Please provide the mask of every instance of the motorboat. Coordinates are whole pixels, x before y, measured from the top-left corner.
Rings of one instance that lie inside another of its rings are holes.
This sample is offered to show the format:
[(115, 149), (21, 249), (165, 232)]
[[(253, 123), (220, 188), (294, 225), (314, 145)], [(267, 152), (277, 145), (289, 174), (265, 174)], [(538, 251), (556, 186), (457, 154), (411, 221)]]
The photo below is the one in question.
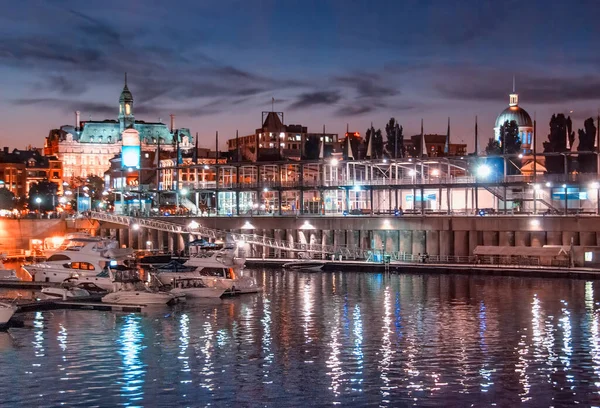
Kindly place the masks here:
[(254, 278), (243, 275), (243, 267), (245, 263), (245, 257), (235, 257), (235, 250), (232, 248), (224, 248), (215, 251), (207, 250), (198, 253), (191, 257), (183, 266), (187, 268), (177, 271), (162, 271), (158, 269), (154, 271), (161, 283), (165, 285), (172, 285), (173, 281), (188, 278), (200, 278), (205, 286), (225, 290), (225, 294), (231, 294), (254, 293), (261, 291), (261, 289)]
[(220, 298), (226, 290), (219, 288), (206, 286), (202, 278), (183, 278), (181, 279), (175, 279), (173, 283), (173, 288), (169, 292), (176, 295), (185, 295), (186, 298)]
[(4, 280), (17, 281), (21, 280), (17, 277), (16, 270), (12, 269), (6, 269), (4, 266), (3, 261), (6, 260), (5, 254), (0, 254), (0, 280)]
[(0, 302), (0, 328), (5, 328), (7, 327), (10, 320), (13, 316), (17, 310), (17, 307), (13, 304), (6, 303), (2, 302)]
[(89, 298), (91, 293), (86, 290), (75, 286), (71, 286), (67, 284), (64, 284), (59, 287), (47, 287), (41, 289), (41, 294), (45, 297), (49, 299), (63, 299), (61, 300)]
[(61, 283), (66, 279), (73, 277), (92, 277), (96, 276), (109, 265), (121, 264), (130, 259), (133, 253), (132, 249), (120, 249), (117, 241), (112, 239), (82, 236), (75, 236), (65, 240), (60, 249), (48, 257), (44, 262), (26, 265), (22, 266), (32, 277), (33, 281)]
[(151, 290), (138, 278), (137, 271), (122, 269), (114, 272), (113, 291), (102, 297), (101, 301), (105, 303), (109, 303), (129, 305), (165, 305), (177, 302), (178, 296), (167, 292), (157, 292)]
[(325, 264), (323, 261), (302, 259), (295, 261), (283, 264), (283, 268), (289, 270), (312, 272), (317, 272), (322, 270)]

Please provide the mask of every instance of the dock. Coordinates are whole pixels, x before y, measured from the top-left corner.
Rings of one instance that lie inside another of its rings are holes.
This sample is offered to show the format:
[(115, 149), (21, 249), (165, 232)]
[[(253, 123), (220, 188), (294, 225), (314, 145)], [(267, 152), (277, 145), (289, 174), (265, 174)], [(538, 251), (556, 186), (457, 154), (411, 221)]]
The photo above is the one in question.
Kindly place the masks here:
[(45, 287), (58, 287), (61, 285), (60, 283), (42, 282), (25, 281), (15, 280), (0, 280), (0, 288), (22, 289), (39, 290)]
[(83, 301), (73, 300), (53, 300), (28, 301), (22, 303), (17, 301), (17, 314), (22, 313), (41, 311), (66, 309), (83, 310), (113, 311), (138, 313), (143, 311), (146, 306), (144, 305), (128, 305), (109, 303), (103, 303), (100, 301), (91, 301), (87, 300)]
[[(517, 265), (496, 265), (437, 263), (420, 263), (392, 261), (389, 265), (379, 262), (371, 262), (356, 260), (339, 261), (323, 260), (323, 272), (333, 272), (341, 271), (356, 272), (426, 274), (450, 274), (502, 276), (510, 276), (544, 278), (570, 278), (600, 280), (600, 269), (594, 268), (574, 267), (570, 268), (562, 267), (529, 266)], [(299, 259), (274, 259), (246, 258), (246, 267), (281, 268), (285, 263), (297, 261)]]

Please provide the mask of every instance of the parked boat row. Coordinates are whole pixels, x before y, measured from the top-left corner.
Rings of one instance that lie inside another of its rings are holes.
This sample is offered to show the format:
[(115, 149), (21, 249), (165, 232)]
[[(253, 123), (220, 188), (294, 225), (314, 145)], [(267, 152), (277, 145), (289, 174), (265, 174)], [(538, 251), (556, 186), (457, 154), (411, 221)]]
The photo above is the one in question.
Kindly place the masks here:
[[(254, 278), (244, 275), (243, 270), (245, 258), (236, 256), (236, 245), (221, 245), (199, 246), (187, 261), (180, 258), (154, 257), (144, 264), (144, 280), (140, 280), (140, 272), (137, 268), (139, 264), (130, 249), (120, 249), (116, 240), (76, 234), (67, 237), (59, 248), (50, 253), (45, 261), (23, 266), (23, 269), (31, 275), (34, 282), (61, 284), (41, 289), (40, 297), (47, 299), (78, 300), (96, 297), (107, 303), (144, 305), (172, 303), (189, 298), (218, 298), (225, 294), (257, 293), (261, 290)], [(149, 267), (152, 263), (169, 260), (166, 264), (157, 263), (154, 267)]]

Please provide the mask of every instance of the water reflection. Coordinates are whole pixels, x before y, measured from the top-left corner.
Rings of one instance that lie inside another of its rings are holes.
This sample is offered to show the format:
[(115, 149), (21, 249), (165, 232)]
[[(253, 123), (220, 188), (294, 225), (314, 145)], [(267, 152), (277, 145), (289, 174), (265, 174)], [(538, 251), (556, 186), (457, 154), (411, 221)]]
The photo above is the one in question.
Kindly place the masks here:
[(125, 398), (125, 406), (135, 405), (134, 402), (143, 400), (143, 391), (145, 372), (145, 366), (141, 359), (141, 352), (144, 347), (143, 345), (144, 335), (141, 330), (141, 321), (142, 317), (138, 315), (127, 315), (124, 320), (119, 343), (121, 347), (119, 353), (122, 358), (122, 363), (121, 368), (123, 372), (123, 380), (121, 390), (121, 396)]
[[(4, 406), (209, 406), (261, 405), (268, 406), (494, 406), (565, 406), (577, 402), (582, 406), (596, 405), (600, 398), (600, 329), (594, 282), (579, 281), (482, 277), (352, 274), (312, 274), (261, 270), (255, 275), (265, 282), (265, 293), (221, 300), (216, 303), (189, 302), (166, 314), (117, 314), (93, 311), (36, 312), (27, 315), (24, 328), (10, 329), (15, 343), (0, 349), (0, 392)], [(72, 380), (57, 385), (61, 378)]]

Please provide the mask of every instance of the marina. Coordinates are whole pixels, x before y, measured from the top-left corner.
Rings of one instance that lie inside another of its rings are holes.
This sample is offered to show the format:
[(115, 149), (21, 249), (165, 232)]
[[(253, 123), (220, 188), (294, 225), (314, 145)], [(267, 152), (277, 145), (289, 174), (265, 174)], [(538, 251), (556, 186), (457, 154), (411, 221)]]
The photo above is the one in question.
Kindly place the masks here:
[[(0, 394), (9, 395), (8, 404), (57, 405), (169, 405), (174, 401), (186, 405), (244, 405), (298, 406), (308, 398), (316, 405), (446, 405), (450, 401), (459, 406), (488, 403), (510, 406), (526, 403), (537, 406), (560, 405), (575, 401), (585, 406), (596, 403), (598, 363), (594, 352), (600, 341), (594, 334), (598, 304), (598, 282), (582, 280), (486, 276), (336, 272), (302, 272), (253, 268), (247, 271), (265, 288), (262, 293), (193, 302), (167, 307), (144, 308), (140, 312), (62, 309), (22, 312), (23, 325), (0, 334)], [(256, 384), (247, 381), (254, 377), (262, 379)], [(66, 379), (57, 383), (57, 375)]]

